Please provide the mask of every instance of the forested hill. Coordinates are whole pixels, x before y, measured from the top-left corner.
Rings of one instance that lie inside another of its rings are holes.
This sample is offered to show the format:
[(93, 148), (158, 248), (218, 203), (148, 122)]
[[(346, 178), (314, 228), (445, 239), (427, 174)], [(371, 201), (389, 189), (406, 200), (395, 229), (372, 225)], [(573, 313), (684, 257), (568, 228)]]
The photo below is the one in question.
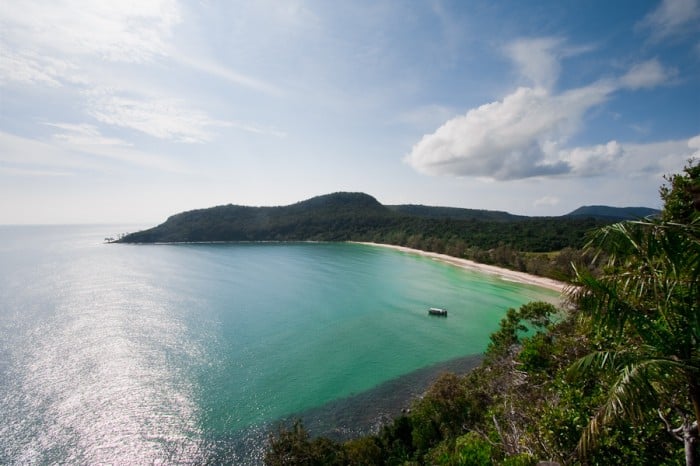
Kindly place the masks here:
[(618, 207), (600, 206), (594, 206), (583, 206), (567, 214), (569, 216), (590, 217), (606, 219), (610, 219), (615, 221), (622, 220), (638, 220), (648, 217), (659, 216), (660, 210), (644, 207), (628, 207), (622, 208)]
[(403, 215), (438, 219), (442, 219), (446, 218), (458, 220), (474, 220), (505, 221), (522, 220), (528, 217), (515, 215), (501, 211), (495, 211), (476, 209), (472, 209), (448, 207), (440, 207), (409, 204), (407, 205), (389, 205), (388, 208)]
[(123, 236), (118, 242), (128, 243), (237, 241), (293, 241), (300, 240), (333, 241), (371, 241), (401, 245), (462, 256), (467, 249), (488, 250), (505, 245), (517, 251), (543, 252), (560, 250), (566, 247), (578, 248), (582, 245), (586, 231), (611, 221), (582, 216), (572, 217), (523, 217), (500, 212), (409, 205), (405, 206), (385, 206), (367, 194), (342, 192), (315, 197), (292, 205), (275, 207), (257, 207), (226, 205), (184, 212), (171, 216), (166, 222), (153, 228)]
[(396, 216), (371, 196), (360, 193), (336, 193), (316, 197), (287, 206), (269, 207), (254, 207), (234, 205), (226, 205), (184, 212), (171, 216), (162, 224), (147, 230), (127, 235), (118, 241), (134, 243), (169, 242), (248, 241), (325, 240), (330, 241), (344, 240), (376, 230), (390, 227), (396, 220)]

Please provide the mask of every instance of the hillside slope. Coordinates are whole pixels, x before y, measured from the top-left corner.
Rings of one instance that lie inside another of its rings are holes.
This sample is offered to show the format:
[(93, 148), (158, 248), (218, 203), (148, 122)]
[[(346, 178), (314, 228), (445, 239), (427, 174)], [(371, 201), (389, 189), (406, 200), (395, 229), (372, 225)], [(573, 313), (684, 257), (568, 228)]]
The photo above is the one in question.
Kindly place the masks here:
[(164, 223), (153, 228), (124, 236), (119, 242), (134, 243), (175, 242), (309, 240), (339, 241), (350, 239), (350, 232), (363, 232), (389, 226), (397, 216), (378, 202), (375, 198), (363, 193), (335, 193), (316, 197), (287, 206), (269, 207), (252, 207), (236, 205), (225, 205), (179, 213), (168, 218)]
[(452, 253), (461, 256), (466, 249), (490, 250), (505, 245), (517, 251), (543, 252), (560, 250), (566, 247), (578, 248), (583, 244), (586, 231), (617, 219), (582, 215), (555, 217), (528, 217), (512, 215), (505, 212), (414, 205), (384, 206), (373, 197), (363, 193), (339, 192), (320, 196), (286, 206), (270, 207), (254, 207), (235, 205), (226, 205), (189, 211), (173, 215), (160, 225), (150, 229), (124, 236), (118, 242), (126, 243), (244, 241), (370, 241), (401, 245), (438, 252)]
[(645, 207), (615, 207), (595, 205), (591, 206), (583, 206), (565, 215), (572, 217), (587, 217), (617, 220), (635, 220), (657, 215), (661, 214), (659, 210)]
[(515, 215), (506, 212), (500, 211), (447, 207), (430, 206), (410, 204), (404, 205), (388, 205), (387, 207), (393, 211), (403, 215), (420, 217), (438, 219), (442, 219), (446, 218), (460, 220), (510, 221), (527, 219), (527, 217)]

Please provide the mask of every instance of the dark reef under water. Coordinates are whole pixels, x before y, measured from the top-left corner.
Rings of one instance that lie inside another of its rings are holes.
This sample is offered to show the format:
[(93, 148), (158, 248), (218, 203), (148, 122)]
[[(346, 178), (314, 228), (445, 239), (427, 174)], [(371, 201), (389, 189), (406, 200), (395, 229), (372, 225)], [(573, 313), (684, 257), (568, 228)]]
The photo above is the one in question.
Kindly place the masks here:
[(203, 449), (208, 452), (202, 462), (209, 464), (257, 465), (262, 463), (269, 435), (280, 426), (292, 425), (295, 420), (301, 420), (312, 437), (322, 436), (339, 441), (343, 441), (369, 434), (377, 433), (381, 427), (411, 408), (412, 401), (421, 396), (440, 375), (447, 372), (463, 374), (480, 365), (483, 355), (472, 355), (454, 359), (419, 369), (381, 384), (369, 390), (327, 403), (321, 406), (294, 414), (269, 424), (249, 428), (225, 438), (211, 439)]

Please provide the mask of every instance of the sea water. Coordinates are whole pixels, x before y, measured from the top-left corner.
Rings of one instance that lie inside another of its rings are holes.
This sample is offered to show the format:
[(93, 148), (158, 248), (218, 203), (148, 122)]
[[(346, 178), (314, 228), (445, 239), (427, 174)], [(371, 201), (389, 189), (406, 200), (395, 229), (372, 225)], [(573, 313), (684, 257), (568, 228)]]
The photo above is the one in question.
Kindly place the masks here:
[[(260, 461), (268, 430), (277, 420), (312, 413), (313, 420), (335, 409), (332, 424), (354, 423), (352, 416), (337, 416), (344, 411), (381, 412), (370, 394), (382, 387), (391, 392), (411, 381), (411, 374), (468, 355), (481, 353), (506, 310), (530, 301), (557, 299), (554, 292), (468, 271), (421, 256), (365, 245), (342, 243), (254, 243), (145, 245), (103, 244), (102, 239), (125, 229), (115, 226), (0, 226), (0, 464), (73, 463), (116, 463), (120, 464), (229, 462), (254, 464)], [(427, 307), (447, 307), (448, 318), (428, 316)], [(334, 425), (333, 430), (363, 431), (354, 425)]]

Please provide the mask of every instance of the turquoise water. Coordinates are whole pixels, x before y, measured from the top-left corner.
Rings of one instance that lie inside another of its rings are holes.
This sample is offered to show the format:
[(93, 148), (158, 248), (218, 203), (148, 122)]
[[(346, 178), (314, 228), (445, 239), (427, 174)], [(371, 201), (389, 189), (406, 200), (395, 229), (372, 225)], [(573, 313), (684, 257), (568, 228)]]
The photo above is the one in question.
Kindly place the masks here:
[[(236, 463), (257, 463), (266, 426), (278, 419), (322, 407), (337, 400), (361, 394), (385, 382), (435, 364), (482, 351), (506, 309), (536, 299), (556, 299), (556, 293), (459, 269), (424, 257), (371, 246), (338, 243), (130, 245), (101, 244), (103, 238), (125, 230), (121, 227), (0, 227), (0, 463), (202, 463), (225, 457)], [(426, 310), (430, 305), (449, 308), (449, 318), (428, 317)]]

